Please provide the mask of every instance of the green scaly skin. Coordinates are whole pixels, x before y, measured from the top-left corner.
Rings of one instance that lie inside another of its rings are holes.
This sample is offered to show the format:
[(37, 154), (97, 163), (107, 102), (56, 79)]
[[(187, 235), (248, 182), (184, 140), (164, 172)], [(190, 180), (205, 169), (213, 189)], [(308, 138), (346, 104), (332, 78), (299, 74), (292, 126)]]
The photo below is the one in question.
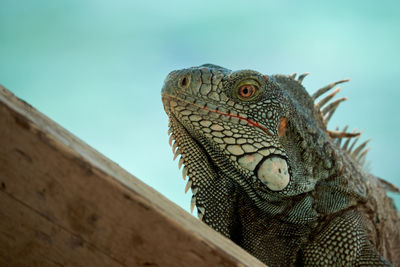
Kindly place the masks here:
[[(208, 64), (200, 66), (171, 72), (166, 79), (162, 92), (163, 105), (170, 120), (171, 141), (175, 155), (181, 155), (179, 165), (184, 165), (183, 176), (189, 176), (188, 187), (193, 191), (192, 206), (196, 206), (199, 218), (215, 230), (229, 238), (269, 266), (390, 266), (400, 264), (400, 227), (399, 216), (390, 198), (386, 197), (386, 190), (397, 191), (394, 186), (369, 174), (362, 167), (366, 152), (364, 144), (353, 150), (353, 144), (350, 148), (348, 141), (359, 134), (326, 130), (326, 124), (342, 99), (326, 104), (336, 92), (315, 105), (314, 99), (343, 80), (319, 90), (312, 98), (300, 83), (305, 76), (264, 75), (252, 70), (233, 71), (214, 65)], [(249, 96), (248, 85), (254, 89)], [(341, 146), (341, 141), (346, 138), (345, 144)]]

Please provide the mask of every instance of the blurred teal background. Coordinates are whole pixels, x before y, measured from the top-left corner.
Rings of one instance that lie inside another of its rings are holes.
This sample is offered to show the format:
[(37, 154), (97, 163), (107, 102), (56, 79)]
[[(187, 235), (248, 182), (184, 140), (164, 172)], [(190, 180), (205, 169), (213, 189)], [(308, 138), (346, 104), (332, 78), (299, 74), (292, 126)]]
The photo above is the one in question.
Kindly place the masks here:
[[(26, 1), (2, 0), (0, 4), (0, 83), (108, 157), (188, 211), (191, 196), (183, 193), (185, 185), (168, 144), (167, 119), (162, 107), (160, 93), (164, 78), (171, 70), (207, 63), (214, 63), (234, 70), (249, 68), (268, 74), (281, 73), (285, 74), (310, 72), (304, 83), (309, 92), (338, 79), (351, 78), (351, 82), (344, 85), (340, 96), (348, 96), (349, 100), (341, 105), (330, 124), (331, 128), (348, 124), (363, 130), (363, 139), (372, 138), (368, 160), (372, 173), (400, 186), (399, 102), (400, 92), (400, 1), (244, 1), (128, 1), (72, 0), (64, 1), (44, 0)], [(400, 206), (400, 197), (395, 195), (397, 206)]]

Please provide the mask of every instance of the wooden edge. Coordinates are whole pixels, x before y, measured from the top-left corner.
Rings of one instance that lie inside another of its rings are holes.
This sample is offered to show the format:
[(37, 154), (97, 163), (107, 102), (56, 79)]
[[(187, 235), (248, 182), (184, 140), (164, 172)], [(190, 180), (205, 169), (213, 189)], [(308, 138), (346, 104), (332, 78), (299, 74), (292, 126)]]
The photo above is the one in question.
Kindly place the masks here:
[(0, 86), (0, 219), (0, 264), (6, 262), (21, 266), (34, 266), (32, 263), (42, 266), (141, 266), (266, 266), (232, 242), (207, 226), (92, 148), (25, 102), (14, 96), (11, 92)]

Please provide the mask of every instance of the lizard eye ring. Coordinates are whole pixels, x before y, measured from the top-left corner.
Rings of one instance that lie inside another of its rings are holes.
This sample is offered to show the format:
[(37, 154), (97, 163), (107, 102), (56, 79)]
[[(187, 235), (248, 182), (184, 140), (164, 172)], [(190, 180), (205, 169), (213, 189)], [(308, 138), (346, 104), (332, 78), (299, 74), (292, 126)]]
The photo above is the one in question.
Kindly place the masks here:
[(256, 89), (254, 85), (250, 84), (245, 84), (241, 86), (240, 85), (238, 92), (239, 96), (245, 99), (246, 99), (250, 98), (254, 96), (256, 92)]

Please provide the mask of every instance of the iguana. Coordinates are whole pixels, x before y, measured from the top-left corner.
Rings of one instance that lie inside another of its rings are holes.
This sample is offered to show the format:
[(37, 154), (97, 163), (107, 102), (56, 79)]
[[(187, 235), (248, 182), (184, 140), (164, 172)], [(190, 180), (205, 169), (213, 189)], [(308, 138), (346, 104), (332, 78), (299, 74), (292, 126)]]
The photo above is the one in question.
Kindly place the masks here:
[(327, 123), (338, 106), (345, 98), (332, 101), (340, 87), (317, 102), (319, 97), (347, 80), (342, 80), (323, 87), (310, 96), (302, 85), (305, 75), (265, 75), (253, 70), (232, 71), (212, 64), (205, 65), (174, 71), (167, 76), (162, 91), (162, 101), (170, 121), (169, 132), (175, 158), (180, 155), (179, 168), (184, 164), (183, 177), (189, 177), (186, 189), (192, 190), (191, 209), (197, 207), (198, 217), (212, 228), (230, 239), (269, 266), (385, 266), (400, 265), (400, 218), (392, 200), (386, 196), (386, 190), (400, 192), (395, 186), (370, 174), (363, 166), (367, 150), (365, 142), (357, 147), (355, 145), (360, 133), (343, 130), (327, 130)]

